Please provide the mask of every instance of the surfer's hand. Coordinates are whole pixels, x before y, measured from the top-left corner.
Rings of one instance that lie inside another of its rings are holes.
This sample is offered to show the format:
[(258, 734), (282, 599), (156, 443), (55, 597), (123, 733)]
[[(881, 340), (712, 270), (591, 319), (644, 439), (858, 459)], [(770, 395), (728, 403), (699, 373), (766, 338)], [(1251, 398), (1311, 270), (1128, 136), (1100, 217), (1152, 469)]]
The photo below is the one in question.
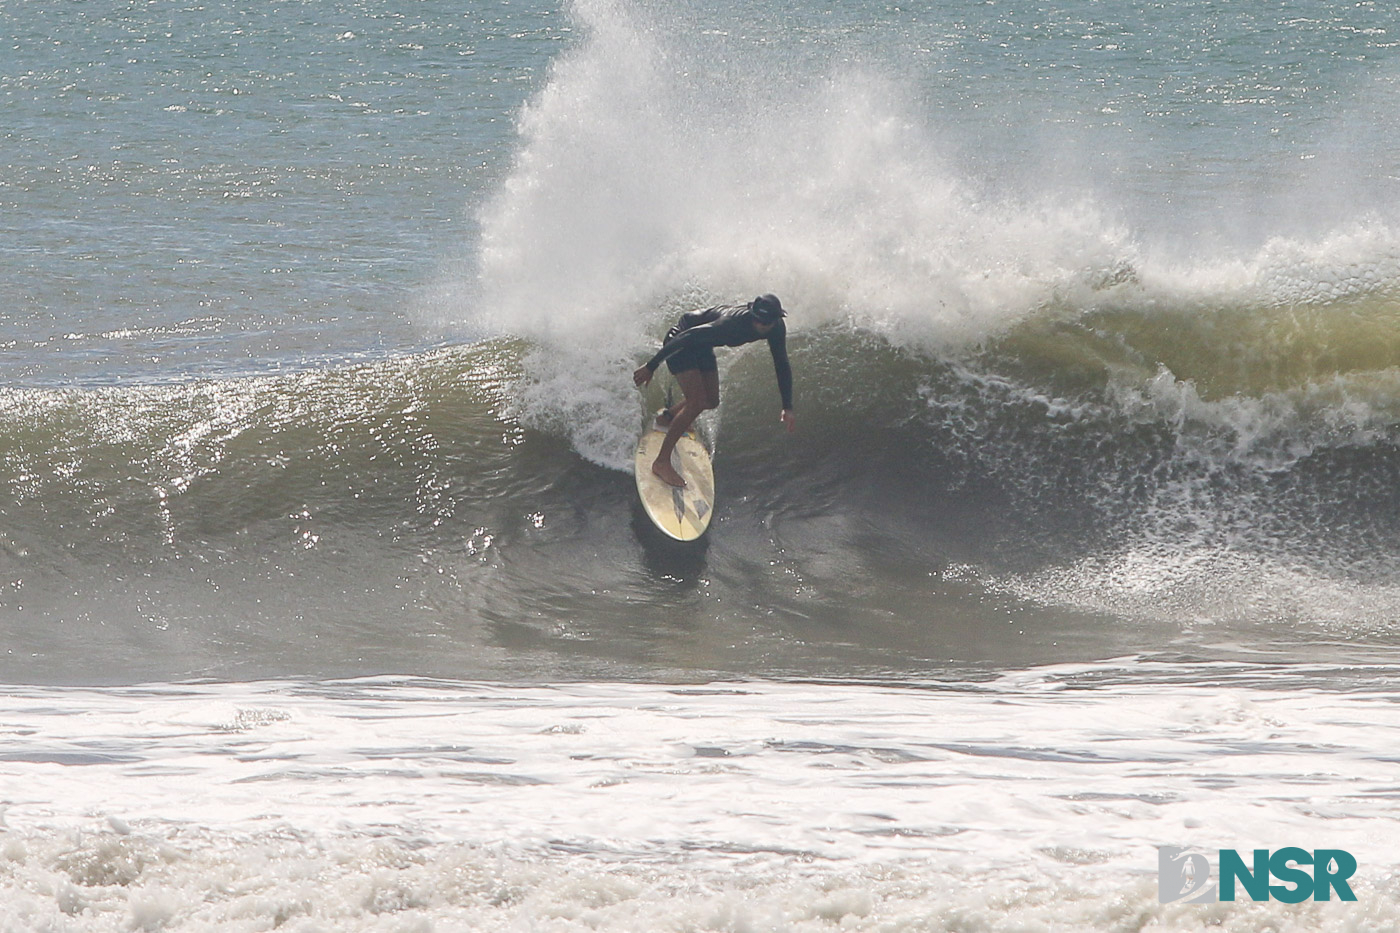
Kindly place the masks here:
[(785, 409), (781, 411), (780, 419), (785, 426), (788, 432), (790, 433), (795, 431), (795, 416), (793, 410)]
[(654, 372), (644, 365), (635, 370), (633, 377), (635, 385), (639, 387), (647, 385), (651, 380)]

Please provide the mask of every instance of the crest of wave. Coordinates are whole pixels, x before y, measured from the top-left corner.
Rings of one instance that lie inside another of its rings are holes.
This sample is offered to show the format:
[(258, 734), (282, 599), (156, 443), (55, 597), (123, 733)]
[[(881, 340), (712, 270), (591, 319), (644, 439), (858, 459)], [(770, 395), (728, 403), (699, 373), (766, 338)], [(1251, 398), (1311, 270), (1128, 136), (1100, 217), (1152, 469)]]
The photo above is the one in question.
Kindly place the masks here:
[(568, 433), (579, 453), (603, 465), (625, 467), (641, 411), (629, 375), (688, 301), (738, 301), (772, 290), (793, 310), (792, 331), (846, 318), (900, 342), (933, 349), (976, 342), (1038, 306), (1063, 282), (1122, 259), (1121, 236), (1083, 204), (1013, 205), (987, 197), (949, 171), (940, 156), (935, 131), (901, 83), (867, 68), (836, 67), (795, 43), (734, 39), (684, 23), (684, 13), (668, 7), (657, 15), (610, 0), (580, 0), (572, 9), (587, 39), (555, 61), (546, 85), (519, 116), (519, 149), (512, 172), (482, 211), (476, 306), (469, 315), (476, 328), (524, 337), (535, 347), (516, 395), (518, 412), (529, 425)]
[(1140, 282), (1156, 300), (1198, 307), (1214, 304), (1241, 303), (1263, 307), (1317, 306), (1369, 298), (1393, 300), (1400, 296), (1400, 233), (1376, 214), (1367, 214), (1341, 225), (1319, 231), (1310, 236), (1273, 236), (1252, 252), (1226, 250), (1223, 254), (1206, 257), (1195, 255), (1174, 262), (1162, 257), (1143, 270)]

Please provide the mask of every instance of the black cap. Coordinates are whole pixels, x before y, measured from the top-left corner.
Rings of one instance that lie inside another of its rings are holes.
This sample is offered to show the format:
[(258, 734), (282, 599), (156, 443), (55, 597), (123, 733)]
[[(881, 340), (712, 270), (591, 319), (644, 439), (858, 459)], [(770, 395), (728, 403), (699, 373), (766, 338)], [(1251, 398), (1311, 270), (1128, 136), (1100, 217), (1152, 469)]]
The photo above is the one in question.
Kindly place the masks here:
[(774, 321), (787, 315), (779, 300), (775, 295), (768, 293), (755, 298), (750, 305), (751, 310), (761, 319), (767, 321)]

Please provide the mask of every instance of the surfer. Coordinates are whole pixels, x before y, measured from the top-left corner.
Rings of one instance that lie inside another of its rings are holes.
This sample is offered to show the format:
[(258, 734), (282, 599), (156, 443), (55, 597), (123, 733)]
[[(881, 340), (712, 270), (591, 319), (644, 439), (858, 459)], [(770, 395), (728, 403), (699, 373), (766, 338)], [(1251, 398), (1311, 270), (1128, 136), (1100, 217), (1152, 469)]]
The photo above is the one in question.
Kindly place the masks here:
[(778, 298), (771, 294), (765, 294), (744, 305), (714, 307), (685, 313), (670, 330), (661, 348), (649, 361), (634, 372), (634, 382), (639, 387), (648, 385), (660, 363), (665, 362), (682, 389), (683, 401), (658, 413), (657, 424), (667, 432), (651, 471), (671, 486), (685, 487), (685, 481), (671, 464), (671, 456), (677, 442), (701, 412), (718, 407), (719, 401), (719, 379), (714, 347), (735, 347), (766, 339), (772, 356), (782, 401), (781, 419), (789, 432), (795, 429), (792, 395), (792, 377), (785, 344), (785, 313)]

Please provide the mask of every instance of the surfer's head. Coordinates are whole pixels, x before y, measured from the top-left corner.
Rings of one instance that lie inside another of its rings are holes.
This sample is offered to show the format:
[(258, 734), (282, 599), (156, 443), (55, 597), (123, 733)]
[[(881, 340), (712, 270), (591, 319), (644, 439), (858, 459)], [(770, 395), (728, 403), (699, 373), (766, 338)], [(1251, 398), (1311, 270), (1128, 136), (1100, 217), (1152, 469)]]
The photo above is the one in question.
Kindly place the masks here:
[(759, 323), (764, 324), (773, 324), (786, 315), (778, 298), (772, 294), (765, 294), (756, 298), (750, 303), (749, 308)]

